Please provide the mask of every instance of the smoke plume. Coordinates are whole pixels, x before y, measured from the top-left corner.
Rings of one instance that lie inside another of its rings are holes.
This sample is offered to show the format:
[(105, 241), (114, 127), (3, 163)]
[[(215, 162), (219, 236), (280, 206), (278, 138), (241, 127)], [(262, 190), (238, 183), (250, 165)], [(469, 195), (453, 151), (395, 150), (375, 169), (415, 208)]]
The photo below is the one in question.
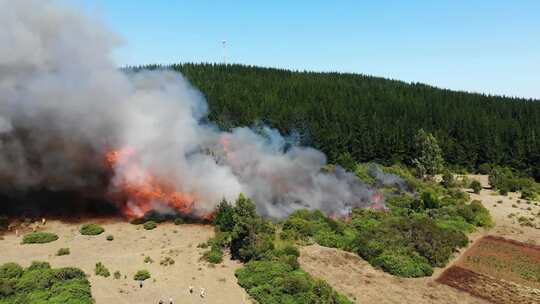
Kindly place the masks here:
[(352, 208), (368, 205), (375, 191), (363, 184), (352, 174), (338, 167), (333, 171), (323, 170), (327, 161), (324, 154), (313, 148), (289, 145), (286, 139), (275, 130), (265, 127), (255, 130), (245, 127), (223, 132), (214, 125), (205, 123), (208, 107), (203, 95), (189, 84), (180, 74), (169, 71), (124, 72), (116, 68), (109, 55), (121, 40), (96, 22), (74, 11), (45, 0), (0, 0), (0, 192), (27, 191), (34, 189), (64, 190), (106, 194), (136, 214), (147, 209), (168, 212), (175, 208), (201, 216), (212, 211), (222, 197), (232, 201), (241, 193), (253, 198), (262, 214), (272, 218), (280, 218), (299, 208), (320, 209), (329, 214), (345, 214)]

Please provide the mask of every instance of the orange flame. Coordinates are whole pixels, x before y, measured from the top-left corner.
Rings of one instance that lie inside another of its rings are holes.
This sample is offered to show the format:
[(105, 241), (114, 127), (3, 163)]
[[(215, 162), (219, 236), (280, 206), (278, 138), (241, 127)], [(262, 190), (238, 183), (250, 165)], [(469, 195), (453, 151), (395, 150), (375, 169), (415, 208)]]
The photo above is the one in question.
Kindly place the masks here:
[[(173, 185), (147, 172), (137, 163), (134, 150), (130, 148), (123, 148), (108, 152), (105, 157), (107, 165), (112, 169), (117, 168), (121, 169), (116, 171), (116, 186), (120, 195), (113, 199), (120, 204), (122, 213), (130, 219), (142, 217), (149, 211), (155, 208), (156, 204), (174, 209), (183, 215), (192, 215), (196, 197), (176, 191)], [(200, 215), (204, 220), (206, 217), (211, 218), (211, 214)]]

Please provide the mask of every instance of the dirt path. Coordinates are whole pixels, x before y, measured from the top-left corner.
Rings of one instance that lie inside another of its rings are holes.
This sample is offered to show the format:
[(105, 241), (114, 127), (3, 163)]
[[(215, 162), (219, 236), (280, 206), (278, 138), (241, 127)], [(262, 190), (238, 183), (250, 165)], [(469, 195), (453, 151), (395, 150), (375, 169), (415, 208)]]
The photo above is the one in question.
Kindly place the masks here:
[[(166, 301), (173, 297), (174, 303), (250, 303), (247, 294), (237, 283), (234, 272), (241, 265), (226, 258), (223, 264), (212, 267), (199, 260), (202, 250), (196, 247), (214, 234), (211, 226), (161, 224), (156, 229), (149, 231), (124, 222), (104, 223), (105, 233), (98, 236), (82, 236), (78, 231), (79, 224), (73, 224), (53, 221), (48, 223), (43, 230), (57, 233), (60, 239), (49, 244), (21, 245), (21, 238), (11, 234), (6, 235), (0, 242), (0, 263), (11, 261), (27, 266), (34, 260), (49, 261), (53, 267), (75, 266), (80, 268), (88, 274), (92, 287), (92, 292), (97, 304), (118, 303), (134, 304), (141, 303), (158, 303), (159, 299)], [(139, 288), (138, 283), (132, 279), (134, 274), (139, 269), (148, 269), (153, 277), (145, 282), (143, 288)], [(111, 277), (106, 278), (93, 275), (96, 262), (102, 262), (111, 272)], [(171, 257), (176, 263), (171, 266), (161, 266), (159, 262), (164, 257)], [(56, 251), (62, 247), (70, 248), (71, 254), (64, 256), (55, 256)], [(122, 278), (116, 281), (112, 275), (117, 270), (121, 272)], [(155, 261), (151, 264), (144, 264), (144, 256), (149, 256)], [(199, 296), (201, 286), (205, 288), (207, 296), (203, 299)], [(190, 285), (195, 286), (195, 291), (191, 296), (187, 290)], [(115, 236), (113, 241), (107, 241), (106, 236), (110, 234)]]

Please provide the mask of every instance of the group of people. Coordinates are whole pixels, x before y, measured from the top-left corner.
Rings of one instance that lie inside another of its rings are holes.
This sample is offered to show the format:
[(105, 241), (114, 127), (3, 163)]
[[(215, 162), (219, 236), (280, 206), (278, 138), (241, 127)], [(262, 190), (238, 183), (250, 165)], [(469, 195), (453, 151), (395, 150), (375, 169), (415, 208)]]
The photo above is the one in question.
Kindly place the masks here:
[[(206, 292), (205, 288), (201, 287), (200, 290), (200, 297), (203, 298), (206, 296)], [(194, 287), (190, 285), (188, 289), (189, 293), (192, 294), (193, 294), (194, 290)], [(170, 298), (168, 304), (173, 304), (173, 300), (174, 299)], [(166, 303), (162, 300), (159, 300), (158, 304), (164, 304)], [(142, 288), (142, 283), (141, 286)]]

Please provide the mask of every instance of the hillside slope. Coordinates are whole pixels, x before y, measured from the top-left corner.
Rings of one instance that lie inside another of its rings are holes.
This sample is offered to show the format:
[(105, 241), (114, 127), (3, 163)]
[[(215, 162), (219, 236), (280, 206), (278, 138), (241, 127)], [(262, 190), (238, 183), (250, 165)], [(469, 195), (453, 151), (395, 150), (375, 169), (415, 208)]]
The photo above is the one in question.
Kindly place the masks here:
[[(237, 65), (193, 64), (171, 65), (174, 70), (181, 72), (198, 88), (204, 93), (210, 105), (210, 119), (225, 127), (250, 125), (257, 121), (262, 121), (286, 133), (298, 132), (303, 143), (315, 146), (325, 152), (332, 162), (338, 162), (346, 165), (353, 160), (362, 162), (373, 161), (384, 163), (408, 162), (412, 153), (412, 139), (417, 130), (422, 128), (435, 134), (445, 154), (445, 158), (448, 163), (459, 167), (476, 168), (483, 163), (506, 165), (522, 170), (528, 170), (530, 174), (540, 178), (540, 101), (483, 95), (441, 89), (421, 84), (409, 84), (404, 82), (356, 74), (301, 72)], [(153, 69), (161, 66), (147, 66), (142, 68)]]

